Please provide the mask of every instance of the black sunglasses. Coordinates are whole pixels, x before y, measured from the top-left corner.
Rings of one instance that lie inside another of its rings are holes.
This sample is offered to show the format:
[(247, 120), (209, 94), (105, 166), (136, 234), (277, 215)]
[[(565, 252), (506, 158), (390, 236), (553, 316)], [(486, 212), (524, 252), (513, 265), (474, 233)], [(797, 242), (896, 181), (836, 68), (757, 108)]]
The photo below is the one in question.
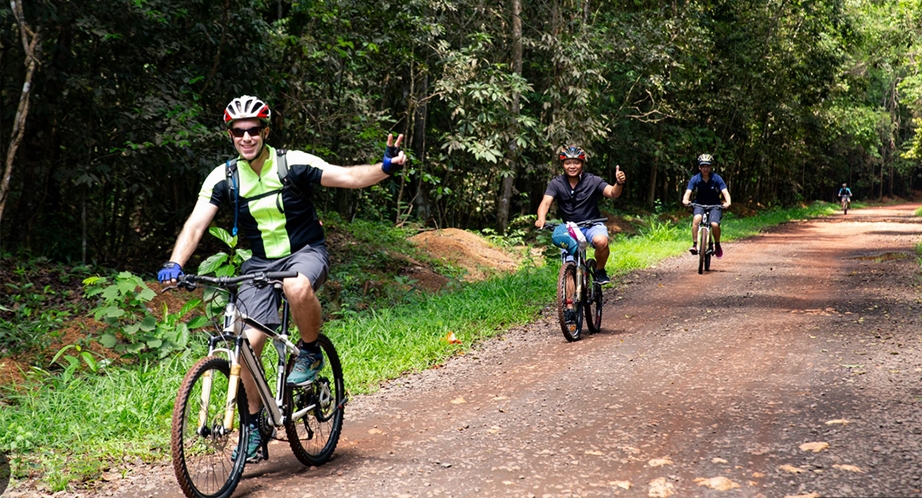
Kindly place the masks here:
[(254, 137), (258, 135), (264, 127), (262, 126), (257, 126), (246, 129), (238, 128), (231, 128), (230, 130), (235, 138), (242, 138), (246, 132), (252, 137)]

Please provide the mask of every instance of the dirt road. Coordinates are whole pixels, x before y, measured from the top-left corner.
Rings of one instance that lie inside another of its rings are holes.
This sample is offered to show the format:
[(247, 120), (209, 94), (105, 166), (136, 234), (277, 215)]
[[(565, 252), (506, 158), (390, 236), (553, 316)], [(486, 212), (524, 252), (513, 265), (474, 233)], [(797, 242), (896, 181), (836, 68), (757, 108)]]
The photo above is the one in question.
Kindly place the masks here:
[[(357, 397), (348, 407), (345, 431), (334, 460), (319, 468), (303, 468), (281, 442), (270, 445), (271, 461), (248, 467), (235, 497), (503, 496), (810, 497), (922, 496), (922, 371), (919, 270), (914, 247), (922, 234), (922, 220), (912, 216), (917, 205), (858, 210), (821, 220), (791, 223), (751, 240), (725, 244), (725, 257), (715, 261), (709, 274), (697, 275), (692, 256), (677, 257), (634, 275), (608, 293), (602, 333), (568, 344), (549, 319), (515, 331), (437, 369), (395, 381), (374, 395)], [(116, 479), (99, 490), (99, 495), (180, 496), (168, 466)]]

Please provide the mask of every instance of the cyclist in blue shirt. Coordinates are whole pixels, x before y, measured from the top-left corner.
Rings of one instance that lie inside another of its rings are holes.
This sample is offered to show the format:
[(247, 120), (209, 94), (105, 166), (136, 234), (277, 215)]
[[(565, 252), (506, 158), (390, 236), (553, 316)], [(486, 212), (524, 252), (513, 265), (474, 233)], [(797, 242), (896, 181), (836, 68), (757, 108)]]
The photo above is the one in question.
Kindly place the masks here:
[[(697, 191), (695, 203), (703, 205), (720, 205), (726, 210), (731, 204), (731, 198), (725, 182), (720, 176), (712, 172), (713, 157), (709, 154), (701, 154), (697, 159), (699, 172), (690, 179), (682, 201), (683, 205), (688, 206), (692, 203), (690, 198), (693, 191)], [(721, 258), (723, 254), (720, 242), (720, 231), (721, 209), (712, 209), (709, 215), (710, 222), (715, 241), (715, 256)], [(697, 242), (698, 228), (705, 212), (703, 208), (695, 206), (692, 230), (693, 244), (689, 251), (693, 256), (698, 254)]]
[(846, 183), (843, 183), (837, 195), (841, 202), (844, 199), (850, 202), (850, 198), (852, 194)]
[[(583, 172), (587, 156), (581, 147), (570, 145), (562, 148), (557, 155), (564, 169), (564, 174), (553, 178), (549, 184), (537, 211), (537, 218), (535, 225), (542, 229), (546, 223), (546, 216), (556, 198), (559, 217), (565, 222), (578, 222), (601, 218), (598, 204), (600, 197), (616, 198), (621, 195), (627, 176), (616, 165), (615, 184), (611, 185), (597, 175)], [(596, 261), (595, 278), (596, 282), (602, 284), (610, 282), (605, 267), (609, 254), (609, 240), (607, 227), (601, 222), (589, 227), (580, 227), (583, 233), (594, 248)]]

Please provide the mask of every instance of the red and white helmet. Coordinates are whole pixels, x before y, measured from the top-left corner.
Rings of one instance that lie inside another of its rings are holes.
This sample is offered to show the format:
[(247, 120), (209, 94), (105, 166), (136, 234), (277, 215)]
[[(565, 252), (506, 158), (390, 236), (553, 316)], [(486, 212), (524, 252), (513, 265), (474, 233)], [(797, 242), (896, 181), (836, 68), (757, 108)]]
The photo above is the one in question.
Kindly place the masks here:
[(558, 159), (561, 163), (568, 159), (575, 159), (579, 160), (584, 163), (586, 162), (587, 158), (585, 151), (581, 148), (575, 145), (568, 145), (562, 147), (558, 153)]
[(224, 113), (224, 121), (226, 126), (230, 127), (233, 121), (241, 119), (258, 119), (265, 124), (269, 123), (271, 115), (268, 105), (255, 96), (246, 95), (233, 99), (227, 106)]

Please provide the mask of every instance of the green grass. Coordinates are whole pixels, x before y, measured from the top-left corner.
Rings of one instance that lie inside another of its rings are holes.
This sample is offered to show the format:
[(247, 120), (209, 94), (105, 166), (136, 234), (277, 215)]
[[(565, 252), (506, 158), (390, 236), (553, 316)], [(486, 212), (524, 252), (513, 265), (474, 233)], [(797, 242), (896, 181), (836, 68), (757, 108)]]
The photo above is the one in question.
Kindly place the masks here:
[[(185, 370), (197, 359), (187, 351), (159, 364), (136, 365), (128, 368), (111, 367), (101, 375), (84, 374), (65, 384), (58, 375), (38, 370), (31, 373), (25, 389), (0, 388), (0, 450), (11, 454), (14, 480), (37, 474), (48, 488), (56, 492), (78, 482), (97, 480), (103, 471), (129, 457), (148, 461), (169, 459), (170, 416), (175, 395)], [(360, 312), (345, 310), (324, 326), (324, 332), (333, 339), (344, 365), (348, 390), (353, 394), (372, 392), (384, 381), (432, 367), (490, 337), (502, 334), (505, 329), (532, 321), (554, 298), (557, 265), (553, 257), (547, 265), (524, 264), (518, 274), (452, 287), (453, 291)], [(690, 240), (690, 215), (680, 223), (662, 222), (650, 215), (637, 236), (617, 236), (612, 242), (612, 255), (606, 268), (614, 275), (622, 275), (684, 252)], [(761, 229), (794, 219), (837, 213), (836, 205), (820, 202), (803, 208), (770, 210), (749, 218), (725, 216), (723, 241), (730, 241), (758, 234)], [(450, 344), (443, 339), (452, 331), (462, 344)], [(373, 228), (361, 225), (362, 232), (373, 233)]]

